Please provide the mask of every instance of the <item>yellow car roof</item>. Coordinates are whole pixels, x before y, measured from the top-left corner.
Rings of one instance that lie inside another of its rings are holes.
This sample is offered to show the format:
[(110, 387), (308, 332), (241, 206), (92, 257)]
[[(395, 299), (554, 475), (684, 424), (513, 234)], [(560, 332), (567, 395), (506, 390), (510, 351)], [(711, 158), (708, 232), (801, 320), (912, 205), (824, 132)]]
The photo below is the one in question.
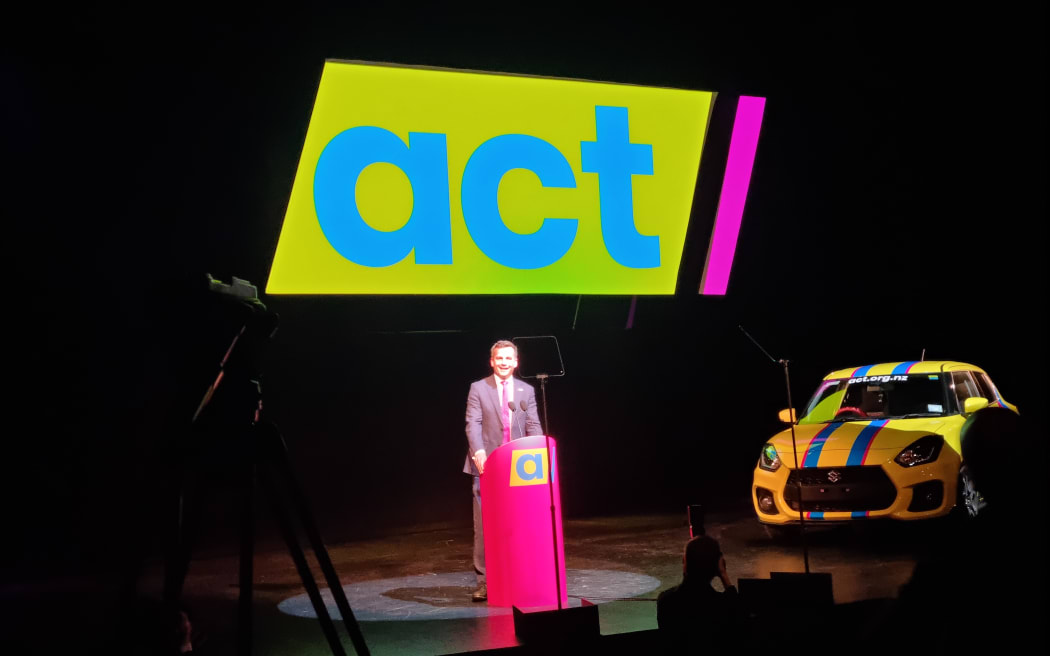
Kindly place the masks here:
[(970, 364), (954, 361), (932, 360), (928, 361), (908, 361), (885, 363), (846, 368), (834, 371), (825, 376), (823, 380), (829, 380), (867, 376), (912, 373), (920, 374), (925, 373), (938, 373), (962, 370), (984, 372), (981, 368)]

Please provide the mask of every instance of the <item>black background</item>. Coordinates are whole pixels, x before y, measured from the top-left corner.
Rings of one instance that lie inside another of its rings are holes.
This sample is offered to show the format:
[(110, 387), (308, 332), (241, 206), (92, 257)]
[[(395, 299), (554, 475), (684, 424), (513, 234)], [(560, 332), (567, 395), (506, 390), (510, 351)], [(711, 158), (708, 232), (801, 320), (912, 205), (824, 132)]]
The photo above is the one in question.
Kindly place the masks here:
[[(632, 328), (626, 329), (630, 298), (550, 296), (482, 297), (263, 297), (282, 322), (265, 360), (266, 408), (282, 429), (327, 537), (346, 539), (432, 522), (470, 522), (462, 423), (467, 385), (488, 372), (488, 346), (504, 336), (555, 335), (568, 373), (548, 386), (550, 431), (561, 443), (566, 515), (684, 511), (687, 503), (746, 508), (751, 469), (786, 400), (782, 373), (737, 328), (741, 324), (774, 355), (791, 359), (796, 404), (801, 404), (828, 370), (883, 361), (953, 358), (983, 366), (1022, 413), (1042, 413), (1046, 296), (1045, 17), (1041, 8), (979, 12), (857, 8), (828, 11), (697, 6), (688, 13), (651, 4), (568, 12), (565, 7), (472, 10), (398, 5), (320, 13), (229, 15), (92, 13), (12, 16), (7, 26), (2, 73), (5, 139), (8, 366), (2, 489), (7, 570), (37, 564), (52, 572), (113, 560), (130, 538), (148, 537), (163, 513), (152, 501), (187, 420), (213, 374), (231, 333), (191, 290), (208, 272), (225, 281), (236, 275), (264, 288), (325, 58), (356, 59), (690, 88), (769, 97), (728, 297), (707, 299), (694, 293), (710, 230), (712, 196), (698, 195), (678, 294), (639, 298)], [(229, 489), (219, 490), (205, 534), (233, 543)], [(232, 459), (214, 459), (219, 480)]]

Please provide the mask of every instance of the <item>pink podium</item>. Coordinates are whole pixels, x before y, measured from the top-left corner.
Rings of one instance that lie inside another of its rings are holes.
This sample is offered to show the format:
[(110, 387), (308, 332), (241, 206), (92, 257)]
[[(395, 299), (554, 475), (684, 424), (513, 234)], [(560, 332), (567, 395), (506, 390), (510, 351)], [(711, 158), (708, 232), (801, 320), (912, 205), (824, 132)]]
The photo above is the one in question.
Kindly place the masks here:
[[(557, 459), (554, 439), (540, 435), (517, 439), (496, 449), (487, 459), (481, 481), (481, 500), (484, 535), (488, 602), (490, 606), (527, 608), (552, 607), (567, 606), (567, 595)], [(553, 486), (553, 519), (552, 514), (551, 482)], [(546, 454), (549, 441), (550, 457)]]

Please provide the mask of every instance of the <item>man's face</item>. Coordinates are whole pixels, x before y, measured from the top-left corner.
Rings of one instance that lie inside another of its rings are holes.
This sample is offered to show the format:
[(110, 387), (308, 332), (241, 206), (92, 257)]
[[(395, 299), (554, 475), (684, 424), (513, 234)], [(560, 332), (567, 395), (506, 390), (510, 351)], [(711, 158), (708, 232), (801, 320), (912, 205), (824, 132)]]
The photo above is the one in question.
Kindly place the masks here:
[(518, 364), (516, 353), (514, 347), (502, 347), (497, 350), (494, 356), (490, 358), (490, 364), (496, 377), (502, 380), (508, 378), (513, 372)]

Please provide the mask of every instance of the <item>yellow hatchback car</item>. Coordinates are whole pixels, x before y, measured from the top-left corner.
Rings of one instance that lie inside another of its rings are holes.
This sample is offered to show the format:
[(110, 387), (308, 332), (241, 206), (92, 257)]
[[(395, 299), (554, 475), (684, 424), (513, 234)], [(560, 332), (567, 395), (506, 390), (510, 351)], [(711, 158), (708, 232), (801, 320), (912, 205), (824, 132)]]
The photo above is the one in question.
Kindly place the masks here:
[[(912, 361), (871, 365), (834, 371), (825, 377), (794, 426), (794, 447), (791, 428), (780, 432), (764, 445), (753, 475), (752, 499), (759, 521), (776, 526), (800, 522), (800, 512), (806, 520), (847, 521), (863, 518), (924, 519), (957, 513), (964, 516), (976, 516), (981, 502), (961, 457), (960, 432), (968, 415), (988, 406), (1001, 406), (1017, 412), (1017, 408), (1004, 400), (985, 371), (973, 365), (949, 361)], [(780, 412), (780, 419), (789, 424), (796, 414), (787, 409)]]

